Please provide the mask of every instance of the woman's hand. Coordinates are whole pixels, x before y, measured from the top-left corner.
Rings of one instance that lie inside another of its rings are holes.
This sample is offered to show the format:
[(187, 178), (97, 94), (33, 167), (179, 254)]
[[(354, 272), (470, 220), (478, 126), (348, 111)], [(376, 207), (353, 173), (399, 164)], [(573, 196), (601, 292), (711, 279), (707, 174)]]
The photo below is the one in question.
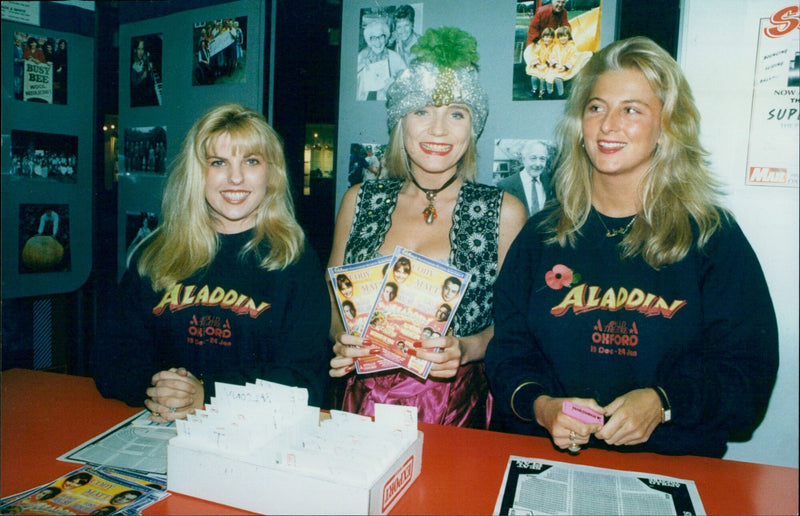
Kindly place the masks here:
[(463, 349), (459, 338), (449, 335), (414, 342), (413, 347), (408, 350), (409, 355), (433, 362), (429, 372), (429, 376), (437, 378), (451, 378), (455, 376), (461, 363), (463, 353)]
[(355, 367), (354, 363), (356, 358), (368, 356), (372, 354), (378, 354), (379, 350), (378, 346), (373, 346), (367, 341), (358, 336), (350, 335), (346, 333), (338, 333), (333, 348), (335, 356), (330, 362), (331, 369), (329, 371), (330, 377), (342, 377), (353, 371)]
[(594, 399), (572, 398), (553, 398), (542, 394), (534, 402), (534, 413), (538, 424), (547, 429), (551, 436), (553, 442), (558, 448), (566, 449), (574, 445), (583, 445), (587, 444), (591, 435), (601, 430), (604, 425), (584, 423), (566, 414), (562, 410), (563, 401), (568, 400), (575, 404), (603, 413), (605, 412)]
[(202, 383), (193, 375), (182, 367), (158, 372), (151, 379), (152, 386), (146, 390), (147, 398), (144, 405), (152, 412), (151, 419), (158, 422), (182, 419), (196, 410), (203, 407), (204, 397), (204, 388)]
[(631, 391), (617, 398), (602, 410), (610, 417), (603, 428), (595, 434), (596, 438), (603, 440), (610, 445), (634, 445), (646, 442), (654, 430), (661, 421), (662, 402), (653, 388), (644, 388)]

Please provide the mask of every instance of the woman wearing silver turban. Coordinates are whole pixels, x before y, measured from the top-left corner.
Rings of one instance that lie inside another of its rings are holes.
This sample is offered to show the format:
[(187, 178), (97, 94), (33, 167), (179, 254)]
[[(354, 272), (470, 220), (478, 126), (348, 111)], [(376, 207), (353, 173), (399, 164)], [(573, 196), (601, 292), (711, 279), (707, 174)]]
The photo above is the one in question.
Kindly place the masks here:
[(329, 267), (392, 254), (398, 245), (473, 274), (447, 335), (419, 340), (410, 346), (410, 353), (433, 363), (427, 381), (402, 371), (397, 370), (354, 376), (354, 358), (370, 356), (371, 344), (344, 332), (336, 310), (330, 333), (335, 342), (330, 375), (347, 378), (342, 409), (372, 416), (375, 402), (417, 406), (419, 421), (434, 423), (487, 428), (491, 406), (483, 363), (486, 346), (493, 334), (492, 287), (509, 246), (528, 216), (520, 201), (494, 187), (477, 183), (476, 142), (488, 116), (488, 97), (478, 81), (476, 38), (459, 29), (444, 27), (427, 31), (411, 49), (418, 56), (411, 66), (397, 77), (387, 91), (387, 121), (390, 135), (386, 158), (389, 178), (357, 184), (345, 192), (337, 219)]

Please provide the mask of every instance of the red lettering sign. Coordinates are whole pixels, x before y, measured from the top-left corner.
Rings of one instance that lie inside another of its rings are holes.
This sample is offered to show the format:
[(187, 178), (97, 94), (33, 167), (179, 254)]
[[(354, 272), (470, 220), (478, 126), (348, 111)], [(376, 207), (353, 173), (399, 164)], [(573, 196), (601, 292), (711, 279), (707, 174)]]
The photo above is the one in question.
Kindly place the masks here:
[(795, 5), (790, 5), (774, 13), (770, 18), (770, 22), (773, 26), (765, 28), (764, 32), (767, 37), (774, 38), (781, 37), (796, 29), (800, 28), (800, 8)]
[(751, 167), (749, 174), (749, 183), (774, 184), (785, 184), (788, 179), (788, 174), (786, 168), (764, 167)]
[(390, 505), (394, 502), (402, 491), (411, 481), (413, 474), (413, 454), (385, 484), (383, 489), (382, 504), (381, 512), (385, 512)]

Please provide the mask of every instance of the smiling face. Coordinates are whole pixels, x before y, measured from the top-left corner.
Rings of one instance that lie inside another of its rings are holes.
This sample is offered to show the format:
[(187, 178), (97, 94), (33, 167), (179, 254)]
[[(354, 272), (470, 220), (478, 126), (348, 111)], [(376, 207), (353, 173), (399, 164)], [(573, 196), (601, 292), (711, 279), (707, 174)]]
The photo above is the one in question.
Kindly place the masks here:
[(397, 294), (397, 286), (391, 283), (387, 283), (384, 287), (382, 294), (383, 300), (387, 302), (392, 302), (395, 298)]
[(410, 159), (412, 172), (419, 182), (421, 173), (439, 174), (448, 172), (448, 176), (455, 173), (459, 162), (468, 148), (472, 124), (470, 109), (464, 104), (449, 104), (437, 107), (430, 105), (412, 111), (404, 117), (404, 145)]
[(399, 261), (394, 265), (393, 270), (393, 277), (397, 282), (402, 283), (407, 279), (410, 274), (410, 264), (407, 260)]
[(607, 71), (600, 76), (593, 87), (588, 103), (584, 111), (582, 124), (585, 149), (593, 168), (594, 175), (628, 175), (637, 182), (648, 167), (661, 135), (661, 116), (662, 104), (642, 73), (634, 68), (615, 71)]
[(131, 502), (136, 499), (140, 495), (135, 492), (131, 491), (126, 491), (115, 496), (111, 499), (110, 503), (116, 505), (126, 504)]
[(413, 28), (412, 22), (407, 19), (398, 19), (396, 22), (395, 29), (397, 36), (399, 40), (405, 42), (411, 36)]
[(364, 27), (364, 38), (366, 41), (368, 46), (377, 54), (383, 53), (388, 37), (388, 27), (384, 24), (380, 22), (374, 22)]
[(553, 6), (553, 11), (555, 12), (559, 12), (563, 9), (566, 2), (566, 0), (553, 0), (552, 4)]
[(62, 489), (68, 490), (76, 488), (86, 484), (91, 478), (87, 475), (76, 474), (66, 478), (62, 484)]
[(342, 295), (347, 298), (351, 297), (353, 293), (353, 287), (351, 281), (345, 275), (341, 275), (336, 278), (337, 283), (337, 287)]
[(236, 152), (228, 134), (221, 133), (208, 151), (206, 162), (206, 177), (205, 196), (214, 218), (217, 232), (230, 234), (241, 232), (254, 227), (258, 210), (266, 196), (268, 170), (264, 157), (256, 154), (243, 155), (242, 151)]
[(521, 158), (524, 169), (531, 177), (539, 177), (545, 170), (547, 166), (549, 153), (547, 146), (543, 142), (535, 141), (523, 147)]
[(450, 301), (456, 297), (459, 294), (461, 286), (458, 282), (452, 279), (449, 279), (444, 282), (442, 289), (442, 298), (446, 301)]

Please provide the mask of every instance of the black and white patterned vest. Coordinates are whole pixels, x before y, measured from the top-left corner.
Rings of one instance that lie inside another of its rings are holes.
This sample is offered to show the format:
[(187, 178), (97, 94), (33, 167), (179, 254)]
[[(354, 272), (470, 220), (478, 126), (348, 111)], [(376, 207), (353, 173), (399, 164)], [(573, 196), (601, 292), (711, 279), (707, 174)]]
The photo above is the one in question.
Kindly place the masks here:
[[(474, 335), (493, 323), (493, 286), (497, 277), (498, 244), (500, 213), (503, 192), (495, 187), (476, 183), (465, 182), (461, 188), (453, 215), (453, 222), (450, 232), (451, 251), (449, 258), (449, 264), (473, 275), (452, 323), (453, 334), (457, 336)], [(345, 249), (344, 264), (354, 263), (377, 257), (380, 248), (391, 225), (391, 217), (404, 180), (391, 178), (364, 182), (358, 194), (352, 226)]]

